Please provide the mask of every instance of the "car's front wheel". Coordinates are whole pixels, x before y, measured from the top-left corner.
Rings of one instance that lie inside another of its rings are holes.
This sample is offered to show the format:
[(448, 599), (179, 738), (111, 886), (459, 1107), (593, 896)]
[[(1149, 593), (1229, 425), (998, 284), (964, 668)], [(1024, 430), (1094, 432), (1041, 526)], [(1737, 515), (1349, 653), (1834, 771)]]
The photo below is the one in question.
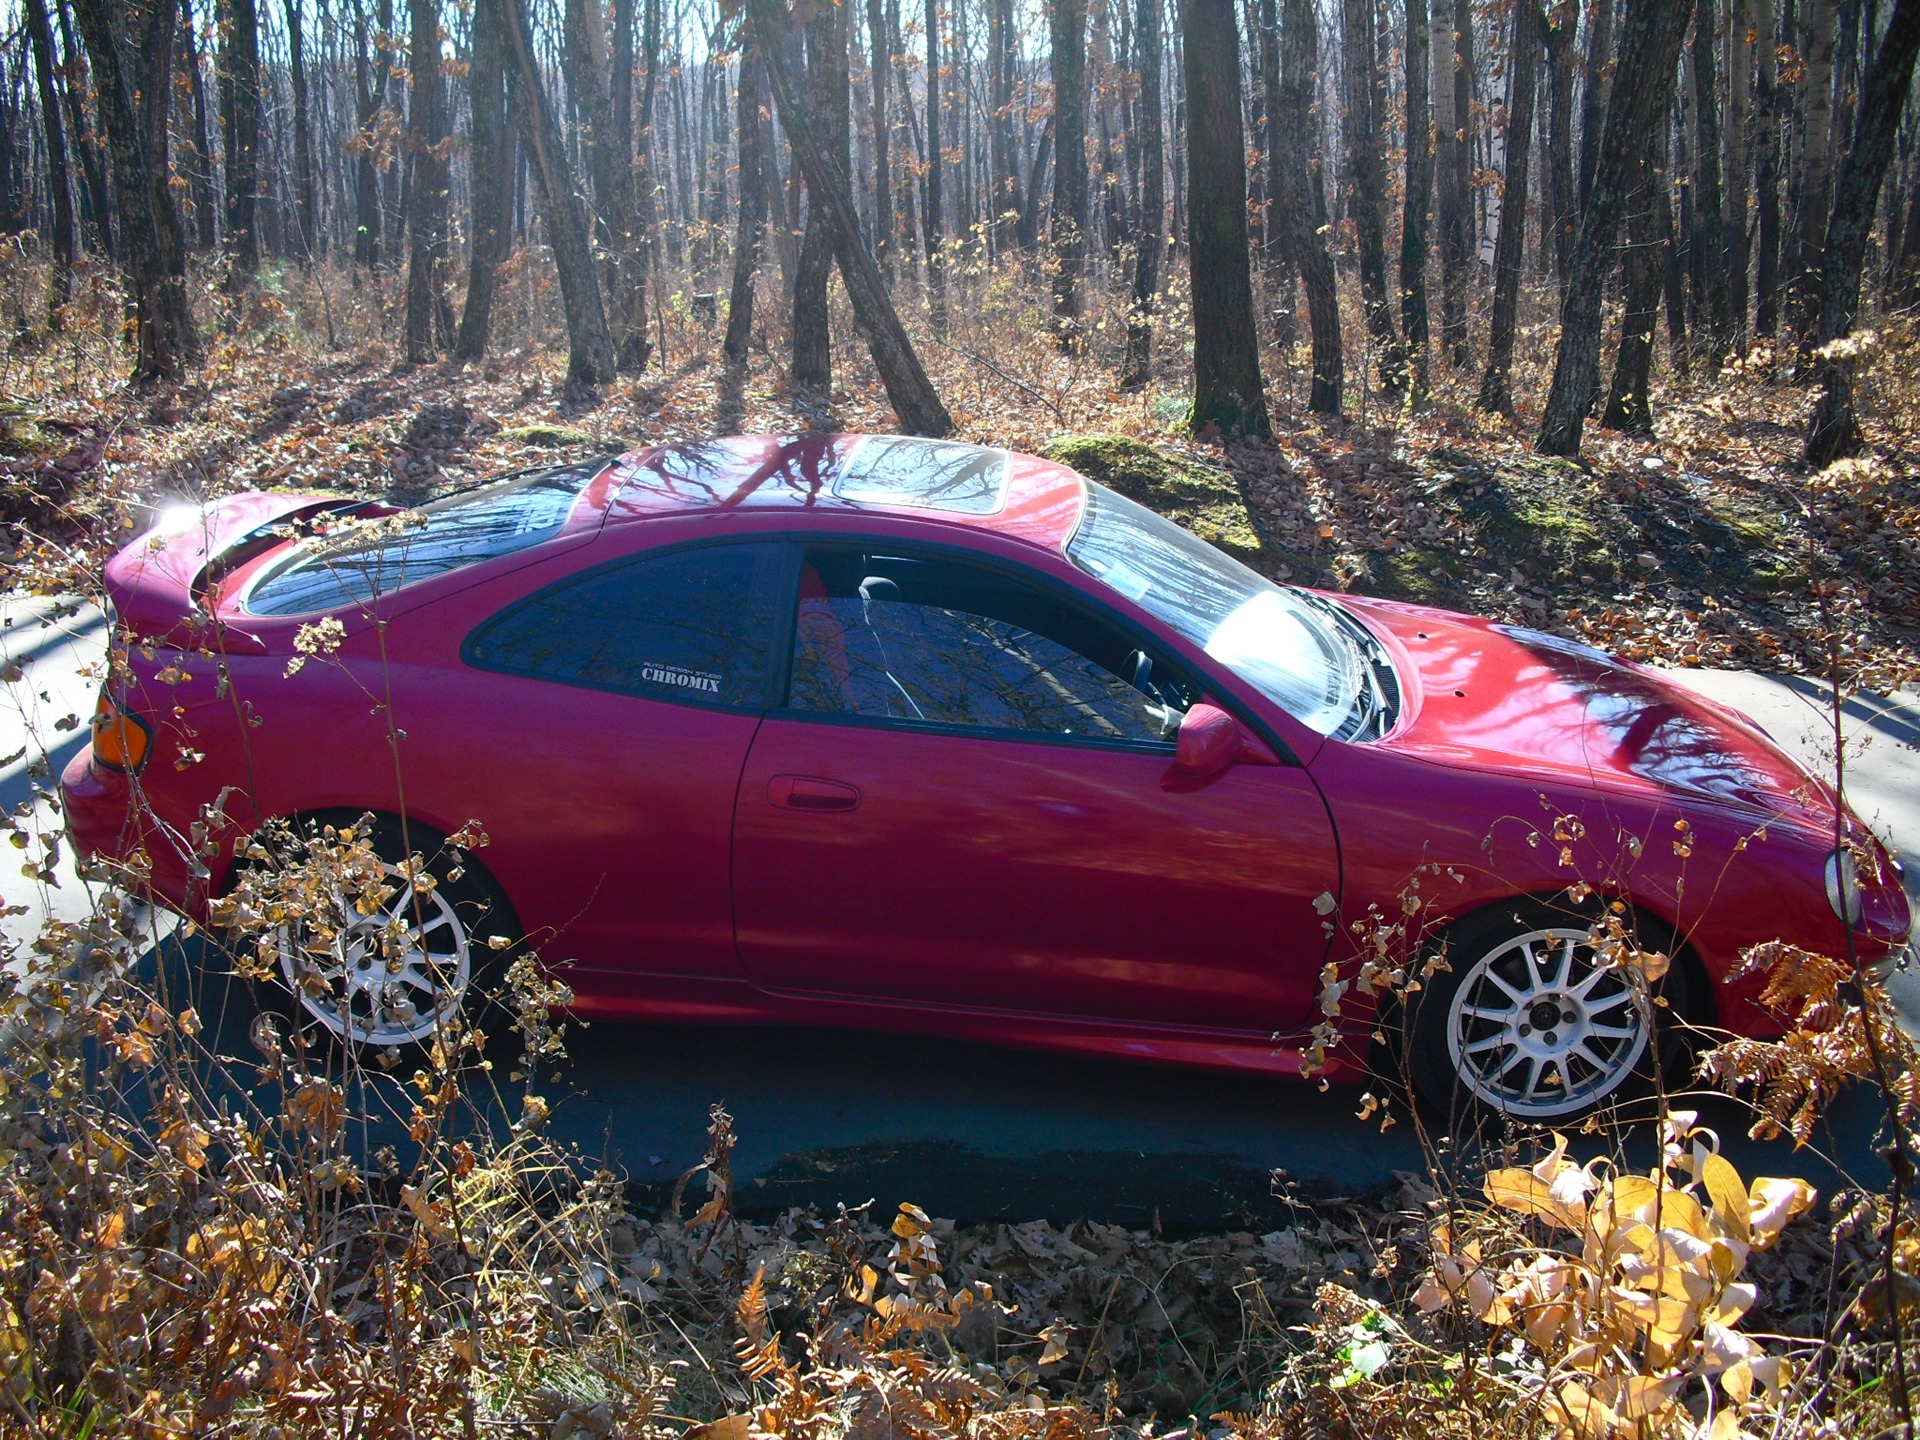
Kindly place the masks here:
[[(1587, 916), (1543, 901), (1526, 900), (1486, 910), (1455, 925), (1446, 938), (1447, 969), (1434, 974), (1408, 1004), (1410, 1078), (1424, 1099), (1442, 1110), (1476, 1109), (1527, 1122), (1554, 1123), (1645, 1092), (1660, 1064), (1673, 1060), (1684, 1045), (1661, 1035), (1655, 1018), (1683, 1012), (1684, 971), (1677, 963), (1653, 986), (1629, 966), (1605, 963)], [(1645, 949), (1663, 948), (1661, 938), (1642, 934), (1637, 943)], [(1667, 1007), (1653, 1003), (1664, 994)]]

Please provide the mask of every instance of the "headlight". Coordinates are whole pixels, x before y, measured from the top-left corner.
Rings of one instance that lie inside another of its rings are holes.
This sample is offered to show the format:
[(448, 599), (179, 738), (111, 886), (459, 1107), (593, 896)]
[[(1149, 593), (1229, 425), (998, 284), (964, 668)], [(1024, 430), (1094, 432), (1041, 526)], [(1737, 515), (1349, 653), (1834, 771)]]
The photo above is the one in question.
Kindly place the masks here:
[(1864, 906), (1856, 865), (1851, 855), (1839, 849), (1827, 858), (1824, 875), (1826, 894), (1833, 912), (1850, 927), (1859, 927), (1864, 915)]

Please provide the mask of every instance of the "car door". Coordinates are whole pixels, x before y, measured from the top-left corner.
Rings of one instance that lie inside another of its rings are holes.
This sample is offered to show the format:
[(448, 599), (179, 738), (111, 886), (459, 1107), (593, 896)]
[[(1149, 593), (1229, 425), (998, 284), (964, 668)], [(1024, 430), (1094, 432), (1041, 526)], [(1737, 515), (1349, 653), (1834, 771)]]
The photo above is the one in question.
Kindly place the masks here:
[(780, 991), (1264, 1032), (1298, 1023), (1310, 1008), (1328, 939), (1314, 900), (1339, 888), (1338, 857), (1326, 806), (1308, 774), (1292, 764), (1236, 765), (1207, 785), (1184, 791), (1165, 785), (1180, 713), (1199, 695), (1198, 683), (1066, 591), (951, 552), (919, 552), (874, 540), (861, 547), (810, 547), (803, 558), (787, 701), (764, 719), (746, 759), (734, 827), (735, 902), (741, 960), (756, 982)]
[(739, 774), (767, 699), (771, 660), (792, 552), (780, 543), (734, 542), (652, 551), (549, 584), (497, 613), (468, 636), (461, 653), (468, 667), (457, 679), (469, 700), (450, 694), (434, 710), (463, 718), (456, 733), (414, 740), (493, 837), (483, 859), (505, 885), (533, 944), (550, 960), (626, 975), (743, 979), (734, 945), (729, 872), (730, 830)]

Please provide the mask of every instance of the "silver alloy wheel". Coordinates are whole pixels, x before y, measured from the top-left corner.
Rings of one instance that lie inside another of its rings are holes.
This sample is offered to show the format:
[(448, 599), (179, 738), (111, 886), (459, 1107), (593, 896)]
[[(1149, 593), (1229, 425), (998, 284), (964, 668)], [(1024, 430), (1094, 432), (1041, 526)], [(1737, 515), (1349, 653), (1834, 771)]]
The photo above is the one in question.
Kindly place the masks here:
[(381, 1048), (429, 1041), (460, 1009), (470, 979), (471, 961), (466, 927), (439, 887), (419, 893), (398, 867), (386, 864), (383, 875), (394, 891), (373, 914), (361, 914), (346, 893), (335, 895), (337, 929), (326, 947), (300, 944), (300, 931), (284, 927), (279, 935), (282, 971), (307, 1012), (337, 1036), (353, 1044)]
[(1448, 1048), (1459, 1082), (1489, 1107), (1524, 1119), (1547, 1119), (1591, 1107), (1619, 1087), (1635, 1071), (1647, 1049), (1650, 1027), (1647, 1005), (1626, 974), (1597, 966), (1587, 929), (1555, 926), (1506, 939), (1472, 965), (1454, 992), (1448, 1015)]

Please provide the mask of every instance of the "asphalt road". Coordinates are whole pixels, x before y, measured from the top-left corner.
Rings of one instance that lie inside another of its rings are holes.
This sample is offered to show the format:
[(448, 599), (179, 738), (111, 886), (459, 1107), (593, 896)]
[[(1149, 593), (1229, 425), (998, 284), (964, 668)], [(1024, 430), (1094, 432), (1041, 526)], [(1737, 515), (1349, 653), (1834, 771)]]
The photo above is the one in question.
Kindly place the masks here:
[[(642, 1189), (660, 1193), (703, 1152), (708, 1105), (727, 1103), (741, 1139), (733, 1160), (747, 1210), (911, 1200), (934, 1213), (964, 1219), (1086, 1216), (1133, 1225), (1275, 1227), (1289, 1214), (1274, 1171), (1307, 1195), (1354, 1194), (1396, 1186), (1399, 1173), (1425, 1170), (1412, 1124), (1381, 1130), (1355, 1117), (1356, 1091), (1055, 1057), (920, 1039), (798, 1030), (603, 1025), (573, 1030), (566, 1067), (541, 1081), (559, 1137), (624, 1169)], [(59, 818), (44, 794), (86, 733), (59, 723), (91, 712), (106, 633), (97, 613), (60, 616), (48, 601), (0, 600), (0, 664), (20, 667), (0, 698), (0, 757), (26, 747), (0, 770), (0, 802), (48, 835), (58, 834)], [(1857, 807), (1895, 840), (1920, 838), (1920, 700), (1904, 695), (1893, 702), (1854, 702), (1859, 735), (1849, 748), (1850, 791)], [(1883, 1172), (1872, 1151), (1874, 1107), (1857, 1095), (1834, 1106), (1816, 1156), (1744, 1141), (1739, 1110), (1711, 1099), (1703, 1108), (1744, 1172), (1803, 1174), (1826, 1189), (1850, 1176), (1873, 1185)], [(248, 1060), (252, 996), (222, 979), (198, 942), (172, 938), (144, 961), (180, 1002), (199, 1006), (216, 1050)], [(1784, 743), (1818, 761), (1819, 736), (1803, 681), (1690, 672), (1680, 677), (1756, 716)], [(18, 879), (0, 886), (0, 896), (31, 911), (3, 922), (8, 942), (27, 943), (44, 915), (80, 915), (91, 900), (64, 853), (56, 887)], [(358, 1096), (369, 1146), (401, 1137), (399, 1080), (373, 1073)]]

